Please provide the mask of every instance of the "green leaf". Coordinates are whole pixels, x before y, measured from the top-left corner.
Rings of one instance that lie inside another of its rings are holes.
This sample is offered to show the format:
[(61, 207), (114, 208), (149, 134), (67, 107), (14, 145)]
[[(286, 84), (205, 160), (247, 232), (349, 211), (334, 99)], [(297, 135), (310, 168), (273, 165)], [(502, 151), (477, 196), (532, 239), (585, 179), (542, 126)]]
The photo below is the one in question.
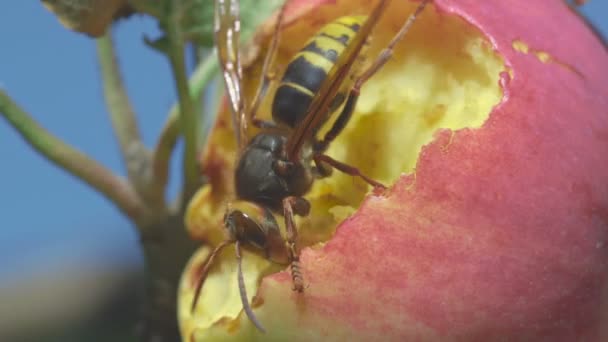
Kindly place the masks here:
[(190, 8), (184, 12), (183, 18), (181, 22), (181, 31), (183, 34), (185, 40), (190, 41), (202, 47), (212, 47), (214, 42), (213, 39), (214, 1), (204, 0), (188, 0)]
[[(191, 0), (193, 6), (192, 11), (188, 11), (183, 23), (183, 32), (186, 33), (186, 39), (190, 40), (199, 45), (209, 47), (213, 46), (213, 17), (214, 13), (213, 9), (212, 2), (207, 0)], [(265, 20), (282, 4), (283, 0), (240, 0), (241, 22), (241, 41), (244, 42), (250, 39), (256, 28)]]
[(165, 35), (159, 38), (153, 39), (150, 38), (146, 36), (144, 36), (144, 43), (151, 48), (161, 53), (166, 55), (169, 53), (170, 49), (170, 43), (168, 37)]
[[(191, 42), (202, 47), (213, 47), (214, 41), (213, 23), (214, 19), (214, 1), (210, 0), (173, 0), (173, 6), (174, 15), (171, 14), (171, 5), (169, 0), (160, 1), (158, 0), (136, 0), (136, 9), (145, 11), (149, 14), (155, 16), (159, 21), (159, 25), (162, 31), (167, 32), (168, 28), (166, 25), (178, 25), (178, 31), (184, 41)], [(245, 42), (250, 39), (256, 28), (272, 14), (283, 2), (283, 0), (240, 0), (241, 20), (241, 41)]]
[(284, 0), (246, 0), (241, 2), (241, 11), (242, 31), (241, 35), (242, 41), (248, 41), (254, 33), (256, 28), (266, 20), (267, 20), (269, 16), (283, 4)]

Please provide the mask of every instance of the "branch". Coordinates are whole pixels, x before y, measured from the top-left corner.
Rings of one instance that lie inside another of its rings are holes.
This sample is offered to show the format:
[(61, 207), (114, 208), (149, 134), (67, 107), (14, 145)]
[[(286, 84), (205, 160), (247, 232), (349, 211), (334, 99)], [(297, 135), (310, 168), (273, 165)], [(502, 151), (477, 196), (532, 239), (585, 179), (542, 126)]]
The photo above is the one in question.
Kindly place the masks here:
[(146, 174), (145, 166), (148, 165), (148, 153), (141, 141), (141, 136), (138, 127), (135, 114), (123, 84), (110, 32), (106, 34), (97, 40), (97, 51), (102, 75), (104, 94), (114, 131), (118, 140), (123, 161), (127, 170), (129, 178), (139, 191), (142, 193), (148, 184), (148, 179), (145, 179)]
[(180, 110), (178, 119), (181, 133), (184, 141), (183, 170), (183, 192), (184, 198), (189, 198), (195, 191), (198, 187), (200, 178), (197, 160), (197, 132), (199, 125), (199, 121), (195, 111), (193, 98), (191, 97), (188, 83), (184, 52), (185, 48), (179, 26), (180, 9), (178, 4), (174, 4), (167, 32), (169, 41), (169, 48), (168, 55), (172, 71), (176, 86)]
[(0, 89), (0, 111), (7, 120), (33, 148), (53, 163), (80, 179), (101, 193), (110, 200), (126, 215), (137, 223), (143, 219), (144, 213), (143, 205), (134, 190), (126, 180), (113, 174), (111, 171), (81, 152), (70, 146), (51, 134), (43, 128), (27, 113), (18, 106), (4, 91)]
[[(180, 133), (179, 124), (179, 104), (174, 104), (171, 109), (156, 145), (153, 156), (153, 165), (157, 191), (164, 192), (168, 181), (168, 177), (171, 154), (176, 144)], [(216, 54), (213, 52), (206, 57), (204, 61), (197, 66), (189, 81), (190, 97), (199, 97), (208, 84), (219, 72)]]

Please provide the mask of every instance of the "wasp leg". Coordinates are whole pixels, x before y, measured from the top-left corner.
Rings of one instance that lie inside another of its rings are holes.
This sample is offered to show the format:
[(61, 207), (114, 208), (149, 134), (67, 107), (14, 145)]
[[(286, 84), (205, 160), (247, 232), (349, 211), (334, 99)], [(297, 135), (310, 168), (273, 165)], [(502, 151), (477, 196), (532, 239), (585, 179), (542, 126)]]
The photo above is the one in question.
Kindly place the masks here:
[(271, 68), (278, 46), (280, 35), (280, 31), (283, 21), (286, 8), (289, 1), (285, 1), (280, 10), (275, 24), (273, 37), (268, 50), (266, 54), (262, 70), (262, 76), (255, 95), (253, 99), (249, 115), (253, 125), (259, 128), (273, 128), (277, 125), (268, 121), (264, 121), (256, 118), (257, 112), (262, 101), (270, 85), (276, 78), (276, 73)]
[(330, 144), (342, 131), (345, 127), (352, 116), (360, 93), (360, 85), (357, 89), (356, 85), (350, 91), (346, 101), (342, 110), (338, 117), (330, 129), (325, 135), (322, 140), (315, 143), (314, 148), (315, 152), (322, 153), (326, 151)]
[(194, 297), (191, 308), (191, 312), (193, 313), (199, 299), (200, 294), (202, 287), (210, 269), (213, 264), (216, 257), (222, 249), (231, 243), (236, 242), (232, 240), (226, 240), (219, 245), (212, 251), (204, 265), (199, 277), (197, 283), (195, 290)]
[(326, 134), (323, 139), (315, 144), (315, 151), (322, 153), (326, 151), (329, 145), (342, 131), (350, 119), (355, 108), (360, 92), (361, 88), (365, 82), (373, 76), (392, 56), (395, 46), (403, 37), (407, 32), (417, 17), (423, 10), (430, 0), (423, 0), (419, 5), (413, 14), (410, 15), (406, 22), (386, 47), (381, 52), (374, 62), (355, 79), (354, 84), (348, 95), (346, 102), (341, 113), (331, 128)]
[(294, 215), (297, 214), (301, 216), (306, 216), (310, 209), (310, 204), (305, 199), (293, 196), (290, 196), (283, 199), (283, 206), (286, 230), (286, 241), (291, 262), (291, 271), (294, 291), (303, 292), (304, 289), (303, 278), (300, 267), (299, 250), (296, 244), (298, 235), (294, 220)]
[(333, 168), (330, 166), (326, 164), (321, 163), (320, 161), (314, 160), (315, 165), (312, 170), (313, 172), (314, 177), (319, 179), (321, 178), (330, 177), (333, 172)]
[(242, 271), (242, 258), (241, 253), (240, 242), (237, 240), (235, 243), (236, 256), (237, 260), (237, 277), (239, 290), (243, 308), (247, 316), (257, 329), (264, 333), (266, 332), (265, 330), (253, 312), (248, 299)]
[(386, 189), (386, 186), (379, 182), (373, 179), (368, 177), (360, 172), (360, 170), (354, 167), (336, 160), (327, 155), (321, 154), (316, 154), (314, 158), (315, 163), (325, 163), (340, 171), (353, 176), (359, 177), (369, 184), (377, 188), (382, 189)]
[(389, 43), (386, 48), (384, 48), (376, 59), (359, 77), (355, 82), (354, 88), (360, 89), (360, 87), (380, 69), (392, 56), (396, 45), (404, 36), (407, 33), (419, 14), (423, 11), (425, 7), (431, 0), (422, 0), (414, 12), (410, 15), (405, 23)]

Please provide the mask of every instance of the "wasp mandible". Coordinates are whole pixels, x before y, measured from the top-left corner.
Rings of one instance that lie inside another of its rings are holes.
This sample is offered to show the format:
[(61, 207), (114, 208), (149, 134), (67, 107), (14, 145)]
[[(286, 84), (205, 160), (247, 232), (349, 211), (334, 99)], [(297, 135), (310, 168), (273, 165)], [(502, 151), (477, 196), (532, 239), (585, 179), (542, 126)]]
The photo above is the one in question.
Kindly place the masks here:
[[(300, 292), (305, 289), (299, 262), (298, 234), (294, 220), (295, 216), (308, 216), (311, 206), (303, 196), (309, 191), (315, 179), (326, 177), (335, 169), (360, 178), (376, 188), (385, 188), (382, 184), (362, 174), (357, 168), (338, 161), (325, 154), (330, 144), (344, 129), (353, 113), (363, 84), (389, 60), (395, 47), (430, 0), (423, 0), (389, 43), (371, 63), (364, 67), (361, 57), (372, 31), (390, 1), (380, 0), (368, 16), (347, 16), (336, 19), (319, 30), (291, 60), (284, 71), (272, 100), (272, 122), (257, 118), (257, 111), (271, 83), (275, 81), (271, 69), (278, 47), (283, 19), (288, 5), (288, 1), (281, 7), (274, 29), (274, 33), (264, 60), (260, 82), (254, 98), (249, 102), (244, 98), (243, 77), (239, 47), (239, 5), (237, 0), (215, 0), (215, 41), (230, 106), (238, 150), (234, 181), (238, 200), (231, 203), (224, 216), (224, 226), (229, 238), (216, 247), (207, 259), (198, 282), (192, 307), (195, 307), (204, 281), (218, 253), (227, 246), (234, 243), (236, 251), (239, 290), (244, 310), (249, 318), (260, 331), (265, 331), (251, 310), (245, 289), (241, 267), (241, 248), (257, 253), (276, 263), (290, 265), (294, 290)], [(327, 132), (320, 139), (317, 133), (334, 112), (338, 115)], [(284, 238), (273, 214), (284, 216), (285, 232)], [(260, 130), (251, 140), (247, 139), (251, 125)]]

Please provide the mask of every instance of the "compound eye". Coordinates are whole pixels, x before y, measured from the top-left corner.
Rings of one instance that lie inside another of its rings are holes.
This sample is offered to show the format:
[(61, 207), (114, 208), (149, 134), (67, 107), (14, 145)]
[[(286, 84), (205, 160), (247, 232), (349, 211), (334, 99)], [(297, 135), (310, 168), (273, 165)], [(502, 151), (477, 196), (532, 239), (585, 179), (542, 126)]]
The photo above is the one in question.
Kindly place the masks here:
[(254, 248), (263, 250), (266, 244), (267, 234), (258, 222), (245, 213), (239, 210), (233, 210), (226, 215), (226, 219), (223, 221), (231, 240), (237, 240), (246, 245)]
[(224, 225), (226, 229), (230, 239), (235, 240), (239, 237), (239, 224), (238, 222), (242, 220), (241, 215), (242, 217), (242, 212), (235, 210), (230, 210), (225, 212), (223, 219)]
[(272, 166), (274, 171), (279, 175), (284, 177), (289, 175), (292, 174), (295, 167), (294, 163), (292, 162), (287, 161), (283, 160), (274, 160)]

